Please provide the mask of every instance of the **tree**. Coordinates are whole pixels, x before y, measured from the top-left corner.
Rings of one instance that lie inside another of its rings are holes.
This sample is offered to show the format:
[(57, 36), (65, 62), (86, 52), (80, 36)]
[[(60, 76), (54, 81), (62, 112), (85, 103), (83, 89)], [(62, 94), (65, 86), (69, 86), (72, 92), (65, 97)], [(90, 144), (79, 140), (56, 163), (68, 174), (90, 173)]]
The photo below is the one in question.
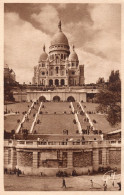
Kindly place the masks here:
[(107, 119), (111, 125), (114, 125), (121, 121), (121, 84), (120, 75), (118, 70), (116, 71), (113, 70), (110, 75), (109, 78), (108, 83), (105, 89), (100, 90), (99, 93), (98, 95), (97, 93), (97, 100), (99, 104), (98, 108), (98, 111), (105, 112), (107, 115)]
[(104, 77), (100, 77), (96, 83), (98, 84), (102, 84), (105, 83)]

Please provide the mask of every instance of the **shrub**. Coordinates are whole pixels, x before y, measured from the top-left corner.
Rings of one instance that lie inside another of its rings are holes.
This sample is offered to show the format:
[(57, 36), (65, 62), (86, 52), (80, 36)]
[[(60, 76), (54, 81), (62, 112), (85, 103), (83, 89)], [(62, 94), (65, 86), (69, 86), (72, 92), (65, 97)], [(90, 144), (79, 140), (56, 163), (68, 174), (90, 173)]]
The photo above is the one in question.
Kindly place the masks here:
[(96, 123), (96, 121), (97, 120), (93, 119), (93, 123)]
[(74, 119), (73, 118), (73, 123), (76, 124), (76, 120)]

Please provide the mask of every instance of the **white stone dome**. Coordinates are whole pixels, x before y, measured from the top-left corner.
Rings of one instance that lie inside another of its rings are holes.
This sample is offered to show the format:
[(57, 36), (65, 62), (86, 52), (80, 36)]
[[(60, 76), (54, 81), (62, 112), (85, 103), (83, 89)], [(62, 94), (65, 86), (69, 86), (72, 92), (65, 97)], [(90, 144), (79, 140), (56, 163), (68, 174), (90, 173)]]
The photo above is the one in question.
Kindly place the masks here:
[(43, 48), (43, 52), (40, 56), (39, 60), (39, 64), (42, 60), (43, 61), (47, 60), (48, 56), (48, 55), (45, 51), (45, 45)]
[(74, 45), (73, 47), (73, 51), (70, 53), (69, 57), (69, 61), (78, 61), (78, 56), (74, 49)]
[(60, 44), (65, 45), (69, 45), (68, 40), (64, 33), (62, 32), (61, 27), (61, 20), (58, 25), (59, 30), (54, 36), (51, 42), (51, 45), (56, 45)]

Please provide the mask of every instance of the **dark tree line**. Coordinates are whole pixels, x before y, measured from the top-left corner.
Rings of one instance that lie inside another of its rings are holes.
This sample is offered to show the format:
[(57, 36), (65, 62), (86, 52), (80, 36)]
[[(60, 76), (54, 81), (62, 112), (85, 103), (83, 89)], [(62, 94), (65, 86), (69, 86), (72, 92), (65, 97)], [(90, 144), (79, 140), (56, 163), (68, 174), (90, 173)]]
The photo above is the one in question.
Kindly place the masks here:
[(100, 90), (100, 92), (97, 96), (97, 100), (99, 104), (98, 111), (101, 111), (106, 113), (107, 115), (107, 119), (112, 126), (120, 122), (121, 122), (121, 82), (120, 75), (118, 70), (116, 71), (113, 70), (110, 75), (107, 84), (106, 82), (106, 87), (104, 89)]

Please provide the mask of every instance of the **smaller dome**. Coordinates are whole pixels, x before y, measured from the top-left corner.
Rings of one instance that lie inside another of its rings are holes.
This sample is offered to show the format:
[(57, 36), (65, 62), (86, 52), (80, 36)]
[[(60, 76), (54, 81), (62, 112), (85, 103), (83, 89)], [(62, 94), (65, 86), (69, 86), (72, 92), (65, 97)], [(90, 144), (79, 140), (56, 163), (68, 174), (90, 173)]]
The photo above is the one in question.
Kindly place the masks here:
[(78, 61), (78, 56), (74, 49), (74, 45), (73, 48), (73, 50), (69, 56), (69, 60), (72, 61)]
[(42, 60), (43, 61), (47, 60), (48, 56), (48, 55), (45, 51), (45, 44), (43, 47), (43, 52), (40, 56), (39, 60), (39, 64)]

